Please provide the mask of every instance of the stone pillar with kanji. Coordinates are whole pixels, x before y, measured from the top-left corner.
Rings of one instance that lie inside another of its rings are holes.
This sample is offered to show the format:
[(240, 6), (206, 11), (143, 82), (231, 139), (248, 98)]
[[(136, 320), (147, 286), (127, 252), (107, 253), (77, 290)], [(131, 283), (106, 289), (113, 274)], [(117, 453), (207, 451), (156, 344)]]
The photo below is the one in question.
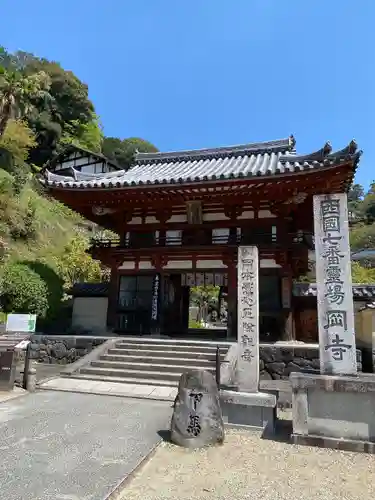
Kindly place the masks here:
[(322, 374), (341, 375), (355, 375), (357, 371), (356, 349), (354, 325), (354, 313), (352, 287), (347, 198), (346, 193), (327, 195), (314, 195), (314, 220), (316, 264), (318, 321), (320, 356), (320, 368)]
[(258, 248), (255, 246), (240, 246), (238, 249), (238, 264), (237, 268), (238, 276), (238, 304), (237, 308), (238, 318), (238, 347), (237, 370), (237, 382), (239, 391), (248, 392), (258, 392), (259, 380), (259, 269), (259, 263)]

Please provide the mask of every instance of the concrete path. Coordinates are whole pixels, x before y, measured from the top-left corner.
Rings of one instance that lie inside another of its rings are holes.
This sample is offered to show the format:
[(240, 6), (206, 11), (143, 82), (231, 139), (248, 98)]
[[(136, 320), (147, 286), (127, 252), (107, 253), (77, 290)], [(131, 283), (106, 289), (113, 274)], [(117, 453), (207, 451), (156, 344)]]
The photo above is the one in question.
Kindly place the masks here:
[(8, 401), (28, 394), (27, 391), (23, 390), (24, 389), (17, 387), (13, 387), (15, 388), (11, 391), (0, 391), (0, 403)]
[(102, 396), (46, 391), (41, 391), (0, 404), (0, 498), (10, 500), (103, 500), (127, 474), (129, 474), (160, 440), (158, 431), (168, 428), (172, 409), (169, 403)]
[(47, 390), (62, 391), (115, 396), (135, 398), (150, 399), (162, 401), (174, 401), (177, 394), (177, 388), (160, 386), (130, 384), (102, 381), (95, 381), (60, 377), (45, 382), (39, 385), (39, 389)]

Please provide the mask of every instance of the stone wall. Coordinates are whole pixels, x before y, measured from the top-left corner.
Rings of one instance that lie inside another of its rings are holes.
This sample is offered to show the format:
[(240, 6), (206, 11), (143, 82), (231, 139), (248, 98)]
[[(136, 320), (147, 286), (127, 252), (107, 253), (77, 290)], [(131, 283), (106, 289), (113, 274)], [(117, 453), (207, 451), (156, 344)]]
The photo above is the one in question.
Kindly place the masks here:
[(64, 365), (72, 363), (89, 353), (95, 348), (105, 342), (108, 338), (96, 337), (56, 336), (31, 335), (31, 358), (41, 363), (54, 364), (60, 364)]
[[(279, 343), (274, 345), (264, 344), (260, 344), (260, 380), (268, 380), (289, 379), (290, 373), (295, 372), (307, 371), (313, 373), (320, 373), (319, 352), (319, 348), (318, 344), (298, 344), (288, 345)], [(361, 351), (357, 348), (357, 357), (358, 371), (362, 371), (362, 360)]]

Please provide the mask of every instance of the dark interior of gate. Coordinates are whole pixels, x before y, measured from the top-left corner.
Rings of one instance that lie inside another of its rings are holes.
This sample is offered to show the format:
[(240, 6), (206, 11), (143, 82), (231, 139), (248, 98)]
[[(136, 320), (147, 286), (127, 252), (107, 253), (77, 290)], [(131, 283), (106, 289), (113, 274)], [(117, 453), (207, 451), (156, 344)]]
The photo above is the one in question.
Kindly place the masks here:
[[(215, 271), (210, 270), (205, 272), (186, 272), (180, 271), (165, 273), (160, 277), (157, 304), (155, 304), (155, 274), (121, 275), (119, 282), (117, 320), (117, 333), (147, 335), (151, 333), (157, 333), (184, 338), (197, 338), (206, 339), (227, 338), (228, 312), (228, 306), (227, 302), (228, 292), (227, 273), (219, 270)], [(259, 295), (260, 339), (265, 342), (276, 341), (282, 338), (289, 310), (282, 307), (281, 278), (277, 273), (271, 274), (265, 274), (261, 273)], [(213, 301), (205, 291), (214, 289), (216, 293)], [(193, 291), (199, 299), (194, 303), (192, 299)]]

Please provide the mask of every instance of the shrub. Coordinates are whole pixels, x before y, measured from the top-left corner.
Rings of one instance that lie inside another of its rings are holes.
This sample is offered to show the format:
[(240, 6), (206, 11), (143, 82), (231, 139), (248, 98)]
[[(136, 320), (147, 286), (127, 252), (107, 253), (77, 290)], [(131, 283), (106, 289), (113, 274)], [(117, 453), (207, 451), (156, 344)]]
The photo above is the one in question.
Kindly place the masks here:
[(14, 263), (6, 266), (2, 276), (2, 292), (1, 301), (4, 312), (9, 313), (24, 313), (35, 314), (40, 317), (45, 317), (48, 309), (48, 291), (45, 282), (41, 279), (39, 275), (32, 270), (28, 266), (18, 263)]

